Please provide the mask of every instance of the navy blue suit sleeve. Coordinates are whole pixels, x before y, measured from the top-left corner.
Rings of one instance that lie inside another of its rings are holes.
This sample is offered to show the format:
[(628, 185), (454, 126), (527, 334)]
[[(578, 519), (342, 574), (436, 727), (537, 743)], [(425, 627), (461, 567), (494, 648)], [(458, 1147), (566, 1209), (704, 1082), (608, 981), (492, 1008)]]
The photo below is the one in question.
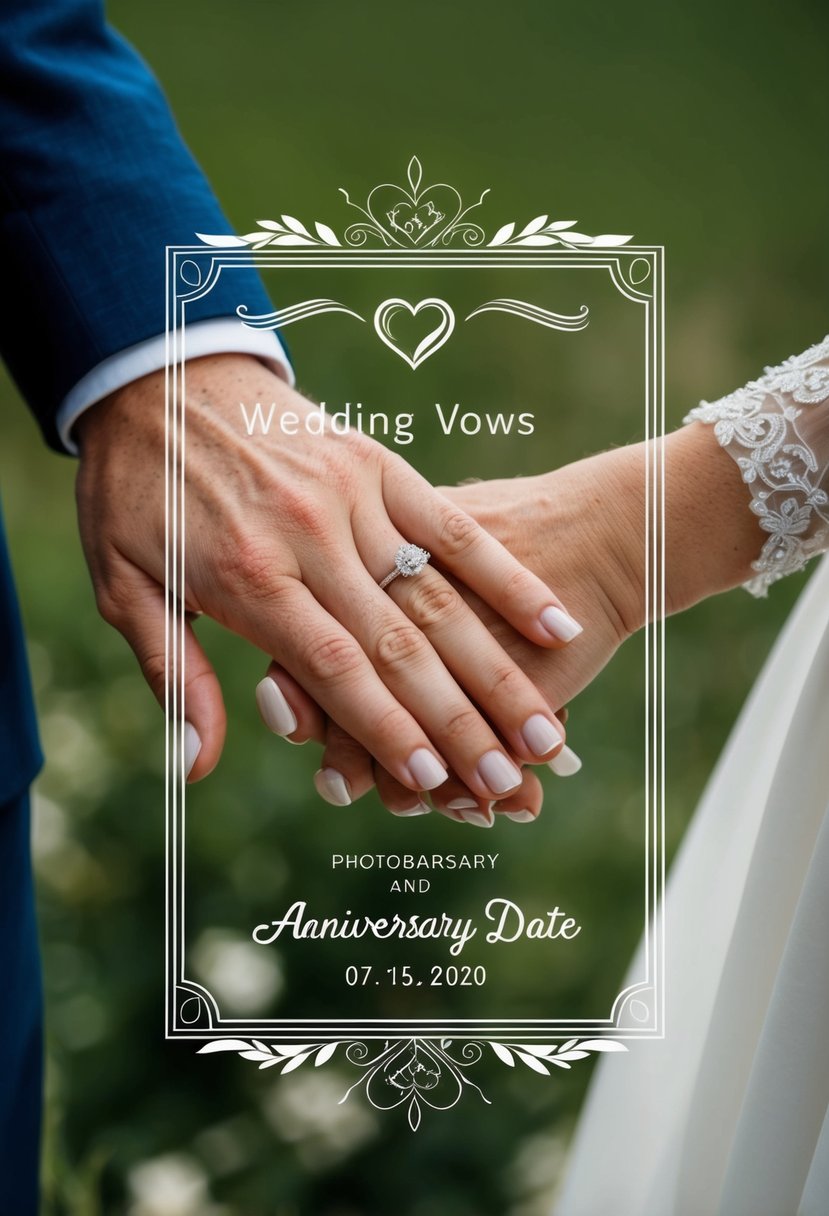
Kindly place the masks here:
[[(159, 85), (137, 53), (107, 24), (99, 0), (2, 0), (0, 7), (0, 250), (4, 275), (0, 287), (0, 350), (52, 447), (60, 448), (53, 419), (68, 390), (104, 358), (165, 330), (165, 245), (197, 243), (194, 233), (232, 231), (205, 178), (181, 139)], [(231, 315), (242, 297), (254, 313), (271, 309), (256, 271), (239, 270), (229, 285), (222, 281), (188, 312), (188, 321)]]

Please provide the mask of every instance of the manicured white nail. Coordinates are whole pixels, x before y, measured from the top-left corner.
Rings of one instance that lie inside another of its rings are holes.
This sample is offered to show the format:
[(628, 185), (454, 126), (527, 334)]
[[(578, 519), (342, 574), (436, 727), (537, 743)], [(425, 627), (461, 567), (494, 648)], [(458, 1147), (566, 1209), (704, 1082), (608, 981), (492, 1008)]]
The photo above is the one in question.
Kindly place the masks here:
[(451, 800), (446, 804), (448, 809), (455, 810), (478, 809), (478, 802), (473, 799), (465, 797), (460, 797)]
[(351, 804), (352, 800), (348, 784), (342, 774), (332, 768), (325, 768), (318, 771), (313, 778), (315, 787), (321, 798), (333, 806), (346, 806)]
[(483, 811), (479, 809), (458, 811), (464, 822), (484, 828), (491, 828), (494, 824), (494, 816), (491, 810)]
[(565, 744), (557, 755), (548, 762), (548, 767), (559, 776), (564, 777), (573, 775), (581, 769), (582, 765), (582, 761), (578, 756), (570, 747)]
[(422, 790), (432, 790), (447, 780), (448, 774), (446, 770), (439, 762), (434, 755), (425, 748), (415, 750), (409, 758), (407, 767), (412, 781)]
[(542, 611), (540, 618), (541, 624), (551, 635), (559, 640), (566, 642), (570, 641), (583, 631), (583, 627), (565, 611), (555, 606), (549, 606)]
[(562, 740), (563, 735), (549, 720), (541, 714), (535, 714), (526, 721), (521, 731), (522, 736), (527, 747), (537, 756), (543, 756), (559, 745)]
[(401, 810), (389, 808), (392, 814), (398, 817), (413, 817), (431, 813), (432, 808), (422, 801), (420, 801), (413, 807)]
[(200, 752), (202, 745), (201, 738), (192, 724), (185, 721), (183, 732), (183, 758), (185, 779), (189, 778), (191, 772)]
[(294, 732), (297, 728), (297, 719), (280, 688), (274, 679), (266, 676), (256, 687), (255, 693), (257, 705), (262, 719), (267, 727), (274, 733), (280, 736), (285, 736)]
[(522, 777), (520, 772), (503, 753), (493, 750), (481, 757), (477, 767), (479, 777), (491, 792), (495, 794), (503, 794), (515, 788), (521, 784)]
[(503, 812), (505, 817), (517, 823), (529, 823), (534, 822), (537, 816), (527, 809), (517, 811)]

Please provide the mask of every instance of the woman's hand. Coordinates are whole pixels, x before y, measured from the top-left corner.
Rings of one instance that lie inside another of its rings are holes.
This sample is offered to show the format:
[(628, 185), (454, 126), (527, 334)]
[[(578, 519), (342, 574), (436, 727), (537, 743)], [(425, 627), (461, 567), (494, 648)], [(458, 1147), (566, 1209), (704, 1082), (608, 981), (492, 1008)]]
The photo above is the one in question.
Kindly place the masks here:
[[(406, 462), (364, 435), (311, 434), (302, 424), (315, 408), (251, 357), (229, 355), (193, 360), (187, 368), (185, 492), (178, 526), (186, 539), (185, 583), (179, 594), (187, 610), (206, 613), (272, 655), (334, 722), (341, 722), (401, 786), (416, 792), (443, 784), (450, 766), (478, 797), (497, 797), (520, 785), (520, 772), (514, 760), (537, 761), (549, 755), (561, 736), (548, 703), (455, 589), (469, 589), (528, 640), (529, 649), (560, 646), (579, 631), (556, 597), (463, 510), (431, 487)], [(126, 637), (161, 703), (165, 691), (164, 514), (165, 442), (164, 379), (160, 372), (134, 383), (83, 415), (78, 427), (82, 455), (77, 489), (81, 533), (101, 612)], [(186, 714), (190, 727), (189, 777), (201, 778), (217, 763), (226, 726), (218, 681), (189, 624), (185, 627)], [(435, 563), (454, 577), (456, 588), (433, 565), (414, 578), (397, 578), (385, 592), (379, 586), (403, 540), (429, 549)], [(248, 435), (239, 402), (251, 413), (259, 402), (266, 418), (275, 402), (268, 435)], [(474, 705), (487, 704), (487, 721)]]
[[(494, 638), (541, 688), (551, 708), (561, 707), (596, 675), (623, 641), (643, 623), (644, 585), (639, 553), (644, 554), (644, 465), (627, 450), (598, 456), (542, 476), (476, 483), (443, 491), (451, 500), (468, 512), (541, 577), (555, 582), (585, 629), (567, 648), (552, 656), (530, 644), (474, 594), (462, 593)], [(326, 743), (316, 788), (326, 800), (341, 804), (357, 799), (376, 783), (382, 802), (395, 814), (410, 815), (430, 809), (376, 762), (336, 724), (330, 724), (278, 665), (272, 665), (256, 696), (267, 724), (296, 743), (313, 737)], [(455, 773), (430, 796), (434, 806), (452, 818), (486, 827), (494, 823), (491, 805), (524, 823), (533, 820), (541, 808), (541, 787), (536, 775), (525, 769), (521, 785), (505, 799), (484, 799)], [(564, 775), (576, 771), (580, 762), (561, 742), (550, 765)]]
[[(646, 553), (649, 539), (646, 511), (646, 468), (654, 481), (660, 449), (640, 443), (592, 457), (543, 476), (477, 483), (443, 491), (540, 576), (554, 583), (584, 626), (584, 631), (569, 647), (553, 656), (533, 648), (474, 595), (465, 597), (501, 644), (541, 688), (552, 706), (562, 706), (592, 681), (625, 639), (645, 624)], [(763, 536), (747, 507), (747, 494), (734, 462), (718, 446), (709, 428), (694, 424), (664, 439), (666, 530), (666, 612), (672, 613), (747, 579)], [(356, 743), (326, 719), (276, 667), (270, 671), (266, 695), (286, 706), (293, 741), (315, 738), (326, 744), (318, 787), (323, 795), (335, 786), (357, 798), (376, 782), (383, 803), (396, 814), (421, 813), (429, 808), (375, 764)], [(431, 793), (432, 804), (452, 817), (489, 827), (493, 821), (490, 805), (454, 777)], [(524, 823), (533, 820), (541, 808), (541, 788), (535, 775), (525, 771), (522, 785), (493, 807)], [(565, 775), (578, 765), (569, 749), (561, 748), (549, 766)]]

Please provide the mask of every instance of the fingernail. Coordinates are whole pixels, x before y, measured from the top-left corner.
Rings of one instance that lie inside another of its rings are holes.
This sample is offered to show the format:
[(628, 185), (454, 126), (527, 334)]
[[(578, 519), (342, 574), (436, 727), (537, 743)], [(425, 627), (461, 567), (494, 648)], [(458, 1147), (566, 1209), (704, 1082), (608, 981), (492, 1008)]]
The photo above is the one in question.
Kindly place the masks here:
[(201, 738), (193, 725), (185, 721), (183, 732), (183, 756), (185, 779), (189, 778), (191, 772), (200, 752), (202, 745)]
[(315, 787), (321, 798), (333, 806), (345, 806), (350, 805), (352, 801), (349, 786), (342, 774), (332, 768), (325, 768), (318, 771), (313, 778)]
[(503, 794), (519, 785), (522, 779), (520, 771), (513, 765), (503, 753), (493, 750), (481, 757), (477, 767), (478, 774), (489, 790), (496, 794)]
[(256, 687), (255, 693), (257, 705), (261, 716), (266, 726), (274, 733), (280, 736), (285, 736), (294, 732), (298, 725), (296, 717), (276, 681), (269, 677), (265, 677)]
[(453, 810), (478, 809), (478, 802), (473, 799), (465, 797), (460, 797), (451, 800), (446, 804), (447, 808)]
[(562, 609), (554, 606), (549, 606), (542, 611), (540, 618), (541, 624), (551, 635), (559, 640), (566, 642), (570, 641), (583, 631), (583, 627)]
[(392, 814), (398, 817), (413, 817), (431, 813), (432, 808), (422, 801), (410, 808), (401, 810), (397, 809), (388, 808)]
[(582, 761), (578, 756), (570, 747), (565, 744), (557, 755), (548, 762), (548, 767), (559, 776), (564, 777), (573, 775), (581, 769), (582, 765)]
[(517, 823), (529, 823), (534, 822), (537, 816), (527, 809), (523, 809), (518, 811), (502, 812), (505, 817)]
[(427, 748), (416, 749), (409, 758), (407, 767), (412, 781), (422, 790), (432, 790), (447, 780), (448, 772)]
[(470, 809), (458, 811), (464, 822), (484, 828), (491, 828), (494, 824), (494, 815), (490, 810), (482, 811), (476, 808), (475, 810)]
[(563, 736), (548, 719), (541, 714), (535, 714), (528, 719), (522, 728), (521, 733), (527, 747), (537, 756), (543, 756), (561, 743)]

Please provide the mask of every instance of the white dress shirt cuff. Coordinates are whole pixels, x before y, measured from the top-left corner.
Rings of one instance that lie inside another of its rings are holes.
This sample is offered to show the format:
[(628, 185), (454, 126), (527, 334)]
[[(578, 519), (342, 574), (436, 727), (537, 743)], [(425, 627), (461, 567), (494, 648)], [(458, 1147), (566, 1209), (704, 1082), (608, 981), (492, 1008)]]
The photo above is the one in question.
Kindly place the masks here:
[[(87, 409), (113, 392), (141, 377), (164, 368), (166, 364), (166, 334), (160, 334), (125, 349), (105, 359), (84, 376), (67, 394), (60, 406), (56, 418), (57, 431), (66, 450), (73, 455), (78, 455), (78, 448), (72, 437), (72, 429), (79, 416)], [(249, 329), (236, 318), (227, 317), (201, 320), (186, 327), (186, 359), (224, 353), (241, 353), (256, 356), (292, 386), (296, 380), (282, 344), (274, 332)]]

